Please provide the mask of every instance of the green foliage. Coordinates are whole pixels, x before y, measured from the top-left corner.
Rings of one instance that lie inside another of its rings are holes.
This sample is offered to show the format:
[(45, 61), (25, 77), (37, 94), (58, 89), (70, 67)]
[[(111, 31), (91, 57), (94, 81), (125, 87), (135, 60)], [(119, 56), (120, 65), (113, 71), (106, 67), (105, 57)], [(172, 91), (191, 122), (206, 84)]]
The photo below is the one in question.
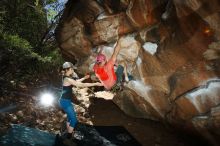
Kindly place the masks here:
[[(55, 11), (52, 6), (48, 9), (45, 8), (46, 5), (56, 3), (54, 6), (59, 5), (56, 0), (4, 0), (0, 2), (0, 66), (1, 71), (0, 76), (0, 83), (2, 79), (6, 80), (23, 81), (29, 81), (35, 78), (48, 77), (56, 71), (63, 61), (60, 53), (53, 36), (53, 27), (49, 27), (51, 21), (55, 15)], [(48, 20), (48, 15), (49, 17), (50, 20)]]
[(30, 44), (27, 40), (21, 38), (17, 35), (11, 35), (3, 34), (3, 39), (6, 44), (10, 49), (15, 48), (20, 48), (27, 49), (32, 48)]
[(58, 0), (45, 0), (46, 5), (53, 4), (58, 2)]
[(35, 6), (38, 6), (39, 4), (39, 0), (35, 0), (35, 3), (34, 1)]
[(1, 41), (2, 55), (1, 66), (6, 67), (7, 69), (2, 71), (2, 74), (8, 74), (9, 76), (8, 78), (10, 79), (11, 74), (7, 72), (9, 71), (13, 73), (13, 77), (19, 77), (24, 76), (20, 79), (24, 79), (26, 75), (36, 73), (40, 73), (39, 67), (45, 65), (46, 65), (52, 61), (51, 57), (43, 57), (32, 51), (30, 43), (26, 40), (21, 38), (17, 35), (9, 35), (5, 34), (1, 36)]
[(52, 9), (48, 9), (48, 11), (47, 16), (48, 20), (52, 20), (57, 14), (57, 12), (56, 11)]
[(37, 6), (35, 0), (7, 0), (9, 1), (3, 3), (2, 8), (5, 12), (2, 16), (3, 21), (2, 22), (4, 26), (4, 30), (3, 28), (4, 33), (6, 33), (14, 35), (18, 34), (20, 36), (30, 42), (30, 43), (33, 47), (37, 46), (37, 45), (41, 39), (42, 36), (45, 32), (45, 28), (47, 28), (47, 19), (44, 7), (38, 2)]
[(29, 58), (33, 59), (37, 59), (37, 61), (42, 62), (49, 62), (51, 61), (51, 57), (44, 57), (44, 58), (37, 54), (38, 53), (33, 52), (31, 48), (32, 48), (30, 44), (27, 40), (21, 38), (17, 35), (8, 35), (4, 34), (3, 36), (3, 40), (5, 44), (6, 45), (8, 50), (10, 51), (12, 56), (17, 58), (18, 57), (23, 59), (19, 59), (20, 61), (29, 59)]
[(0, 74), (0, 77), (5, 79), (9, 82), (10, 80), (14, 80), (15, 82), (26, 81), (30, 81), (43, 76), (48, 76), (46, 77), (50, 78), (52, 73), (53, 75), (55, 70), (56, 71), (63, 61), (60, 53), (57, 48), (52, 51), (49, 51), (49, 53), (43, 57), (36, 53), (32, 51), (31, 46), (27, 40), (21, 38), (17, 35), (9, 35), (5, 34), (0, 36), (0, 48), (2, 48), (0, 51), (1, 55), (0, 60), (0, 65), (2, 70)]
[(63, 59), (60, 52), (59, 53), (58, 49), (59, 48), (55, 49), (48, 54), (49, 57), (50, 55), (53, 64), (52, 66), (58, 66), (62, 64), (63, 63)]

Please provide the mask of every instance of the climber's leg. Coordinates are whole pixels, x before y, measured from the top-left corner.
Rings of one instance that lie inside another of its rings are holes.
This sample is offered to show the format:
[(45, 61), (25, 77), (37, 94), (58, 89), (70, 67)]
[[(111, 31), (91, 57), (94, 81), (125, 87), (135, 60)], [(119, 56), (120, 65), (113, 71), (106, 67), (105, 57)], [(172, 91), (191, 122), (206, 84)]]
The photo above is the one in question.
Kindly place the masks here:
[(116, 83), (121, 83), (123, 80), (124, 67), (122, 65), (118, 65), (116, 72), (115, 72), (117, 79)]
[(125, 62), (121, 62), (120, 65), (124, 68), (123, 73), (125, 77), (125, 81), (128, 82), (131, 80), (133, 80), (133, 76), (129, 74), (128, 75), (127, 68), (127, 64)]

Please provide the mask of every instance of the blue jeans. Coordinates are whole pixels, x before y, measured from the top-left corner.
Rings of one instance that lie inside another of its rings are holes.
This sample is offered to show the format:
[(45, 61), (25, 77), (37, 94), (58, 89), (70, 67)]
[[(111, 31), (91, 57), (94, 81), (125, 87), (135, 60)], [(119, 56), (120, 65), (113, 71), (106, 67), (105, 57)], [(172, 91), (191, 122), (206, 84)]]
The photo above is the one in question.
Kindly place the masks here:
[(67, 120), (70, 124), (70, 126), (74, 128), (76, 126), (77, 120), (76, 114), (73, 106), (70, 100), (66, 99), (62, 99), (62, 97), (59, 102), (60, 103), (60, 107), (64, 110), (67, 115)]
[[(121, 83), (123, 81), (124, 67), (122, 65), (118, 65), (117, 69), (115, 73), (117, 77), (117, 79), (116, 83)], [(129, 81), (133, 79), (133, 76), (132, 76), (128, 74), (128, 77)]]
[(117, 77), (117, 79), (116, 83), (118, 83), (122, 82), (123, 78), (124, 67), (122, 65), (118, 65), (117, 69), (115, 73)]

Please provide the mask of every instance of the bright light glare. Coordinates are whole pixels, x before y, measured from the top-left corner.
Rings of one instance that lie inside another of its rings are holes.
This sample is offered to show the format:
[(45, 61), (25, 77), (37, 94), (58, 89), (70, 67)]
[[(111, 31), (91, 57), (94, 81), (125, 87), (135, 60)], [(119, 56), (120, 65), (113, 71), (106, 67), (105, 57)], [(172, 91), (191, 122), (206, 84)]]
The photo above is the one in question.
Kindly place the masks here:
[(52, 105), (52, 104), (54, 100), (54, 96), (53, 98), (52, 94), (46, 93), (42, 95), (40, 99), (41, 103), (42, 104), (46, 106), (48, 106)]

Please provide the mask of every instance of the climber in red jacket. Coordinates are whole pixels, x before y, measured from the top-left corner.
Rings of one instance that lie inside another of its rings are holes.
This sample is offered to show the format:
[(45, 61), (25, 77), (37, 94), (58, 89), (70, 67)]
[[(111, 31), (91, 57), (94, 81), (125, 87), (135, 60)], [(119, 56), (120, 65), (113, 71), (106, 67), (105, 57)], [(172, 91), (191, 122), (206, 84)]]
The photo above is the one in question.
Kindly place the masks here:
[(119, 64), (115, 73), (114, 68), (116, 62), (117, 56), (121, 48), (121, 44), (122, 40), (121, 37), (117, 42), (116, 46), (114, 49), (114, 51), (110, 59), (108, 60), (106, 60), (106, 56), (103, 54), (99, 53), (96, 58), (96, 62), (94, 66), (93, 65), (93, 69), (94, 71), (96, 76), (104, 86), (107, 90), (111, 90), (113, 86), (114, 86), (118, 83), (121, 83), (123, 79), (123, 74), (125, 75), (125, 79), (128, 83), (130, 75), (128, 76), (126, 67), (125, 63), (121, 63), (120, 66)]

